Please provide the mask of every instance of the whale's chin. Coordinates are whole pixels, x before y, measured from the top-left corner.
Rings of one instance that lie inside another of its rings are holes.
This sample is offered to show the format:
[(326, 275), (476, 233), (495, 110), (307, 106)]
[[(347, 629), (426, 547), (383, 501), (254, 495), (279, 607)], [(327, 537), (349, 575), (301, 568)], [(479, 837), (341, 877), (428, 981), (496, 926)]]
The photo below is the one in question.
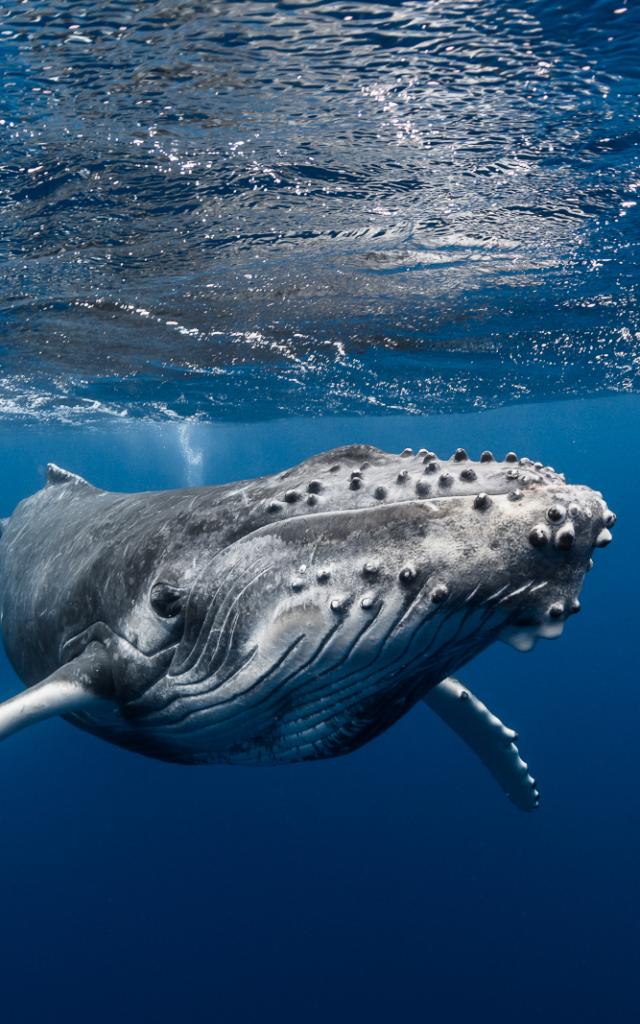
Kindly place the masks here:
[(498, 639), (519, 652), (525, 653), (533, 649), (540, 639), (555, 639), (562, 635), (565, 625), (564, 621), (550, 621), (526, 626), (509, 626), (500, 632)]

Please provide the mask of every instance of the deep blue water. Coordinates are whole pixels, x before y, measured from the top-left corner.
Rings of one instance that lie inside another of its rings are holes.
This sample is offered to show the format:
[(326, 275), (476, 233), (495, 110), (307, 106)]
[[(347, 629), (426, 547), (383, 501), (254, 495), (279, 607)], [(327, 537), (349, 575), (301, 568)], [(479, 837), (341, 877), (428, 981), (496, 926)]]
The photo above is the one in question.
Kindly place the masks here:
[[(542, 641), (527, 655), (497, 644), (465, 669), (462, 678), (521, 736), (520, 747), (542, 789), (542, 806), (530, 816), (514, 809), (457, 740), (422, 706), (359, 753), (329, 762), (273, 769), (171, 767), (115, 749), (56, 720), (18, 734), (2, 746), (1, 972), (7, 1020), (36, 1022), (56, 1011), (64, 1021), (209, 1021), (494, 1020), (498, 1013), (529, 1022), (633, 1020), (638, 964), (638, 860), (640, 849), (637, 784), (638, 695), (635, 651), (639, 541), (636, 521), (640, 490), (633, 464), (633, 441), (640, 429), (638, 399), (623, 396), (446, 416), (292, 419), (253, 424), (157, 424), (141, 421), (91, 429), (70, 426), (0, 429), (0, 454), (4, 463), (3, 510), (38, 487), (46, 459), (70, 466), (106, 488), (160, 487), (221, 481), (283, 467), (323, 446), (366, 439), (393, 450), (424, 445), (446, 453), (461, 444), (476, 454), (484, 447), (515, 447), (601, 489), (619, 516), (614, 543), (597, 557), (583, 591), (583, 611), (556, 641)], [(8, 696), (19, 685), (4, 663), (1, 688)]]
[[(583, 609), (560, 638), (523, 655), (497, 644), (464, 670), (463, 680), (521, 736), (520, 747), (543, 792), (540, 809), (528, 816), (512, 807), (456, 738), (422, 706), (357, 754), (327, 762), (275, 769), (173, 767), (125, 753), (56, 720), (22, 732), (0, 747), (0, 1014), (9, 1024), (134, 1022), (462, 1022), (631, 1021), (637, 1013), (640, 826), (636, 774), (640, 709), (635, 638), (640, 557), (637, 439), (640, 435), (638, 285), (640, 160), (639, 5), (621, 0), (466, 0), (415, 2), (72, 2), (0, 0), (0, 517), (41, 485), (45, 463), (55, 461), (110, 489), (133, 490), (223, 482), (279, 469), (330, 446), (362, 440), (389, 449), (516, 449), (602, 491), (620, 522), (584, 586)], [(16, 693), (19, 683), (0, 652), (0, 698)]]

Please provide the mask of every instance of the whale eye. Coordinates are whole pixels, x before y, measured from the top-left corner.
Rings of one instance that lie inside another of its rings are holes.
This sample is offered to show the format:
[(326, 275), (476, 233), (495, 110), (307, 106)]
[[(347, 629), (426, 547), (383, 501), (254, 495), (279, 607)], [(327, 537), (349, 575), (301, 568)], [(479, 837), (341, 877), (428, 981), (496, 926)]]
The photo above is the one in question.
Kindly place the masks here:
[(153, 610), (159, 617), (168, 619), (177, 617), (182, 610), (184, 598), (184, 591), (169, 583), (162, 581), (158, 581), (152, 586), (150, 594), (150, 603)]

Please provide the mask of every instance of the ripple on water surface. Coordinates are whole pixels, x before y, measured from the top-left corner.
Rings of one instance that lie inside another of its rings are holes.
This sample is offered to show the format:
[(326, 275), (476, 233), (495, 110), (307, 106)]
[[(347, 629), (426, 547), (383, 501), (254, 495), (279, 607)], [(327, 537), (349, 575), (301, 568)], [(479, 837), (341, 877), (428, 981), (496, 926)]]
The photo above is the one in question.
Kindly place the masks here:
[(3, 216), (0, 405), (5, 413), (81, 417), (90, 413), (227, 416), (309, 411), (419, 410), (503, 403), (517, 398), (637, 389), (640, 328), (635, 302), (638, 279), (638, 9), (601, 2), (464, 0), (403, 3), (114, 2), (85, 6), (61, 1), (2, 5), (0, 202)]

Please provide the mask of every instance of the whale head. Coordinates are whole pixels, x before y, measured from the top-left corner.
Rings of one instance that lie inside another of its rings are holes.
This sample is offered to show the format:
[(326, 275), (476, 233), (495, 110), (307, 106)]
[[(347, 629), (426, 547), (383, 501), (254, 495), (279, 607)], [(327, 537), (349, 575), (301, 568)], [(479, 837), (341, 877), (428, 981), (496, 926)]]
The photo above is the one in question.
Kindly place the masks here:
[(229, 508), (250, 508), (241, 530), (224, 546), (209, 550), (206, 531), (197, 531), (191, 549), (175, 549), (170, 560), (155, 567), (144, 597), (149, 618), (172, 631), (171, 661), (154, 681), (129, 673), (122, 695), (122, 714), (132, 727), (180, 760), (296, 760), (345, 752), (385, 728), (431, 688), (497, 639), (525, 652), (539, 639), (559, 636), (567, 619), (579, 611), (579, 594), (595, 548), (607, 545), (615, 518), (599, 492), (569, 483), (553, 469), (509, 453), (499, 462), (487, 451), (475, 462), (460, 448), (446, 461), (425, 450), (394, 456), (366, 446), (352, 446), (320, 455), (284, 473), (235, 486)]
[(58, 713), (105, 739), (150, 756), (187, 763), (271, 764), (328, 757), (349, 752), (386, 729), (422, 698), (462, 735), (521, 807), (537, 806), (537, 791), (507, 729), (451, 675), (497, 639), (526, 652), (540, 638), (555, 638), (579, 608), (580, 592), (595, 549), (609, 544), (615, 519), (599, 491), (569, 483), (552, 468), (510, 452), (499, 461), (487, 450), (474, 462), (462, 448), (445, 460), (424, 449), (392, 455), (368, 446), (355, 445), (321, 454), (281, 473), (223, 486), (124, 495), (101, 491), (72, 473), (50, 465), (45, 488), (21, 503), (4, 525), (0, 541), (0, 622), (7, 653), (28, 690), (0, 704), (0, 739), (31, 723)]

